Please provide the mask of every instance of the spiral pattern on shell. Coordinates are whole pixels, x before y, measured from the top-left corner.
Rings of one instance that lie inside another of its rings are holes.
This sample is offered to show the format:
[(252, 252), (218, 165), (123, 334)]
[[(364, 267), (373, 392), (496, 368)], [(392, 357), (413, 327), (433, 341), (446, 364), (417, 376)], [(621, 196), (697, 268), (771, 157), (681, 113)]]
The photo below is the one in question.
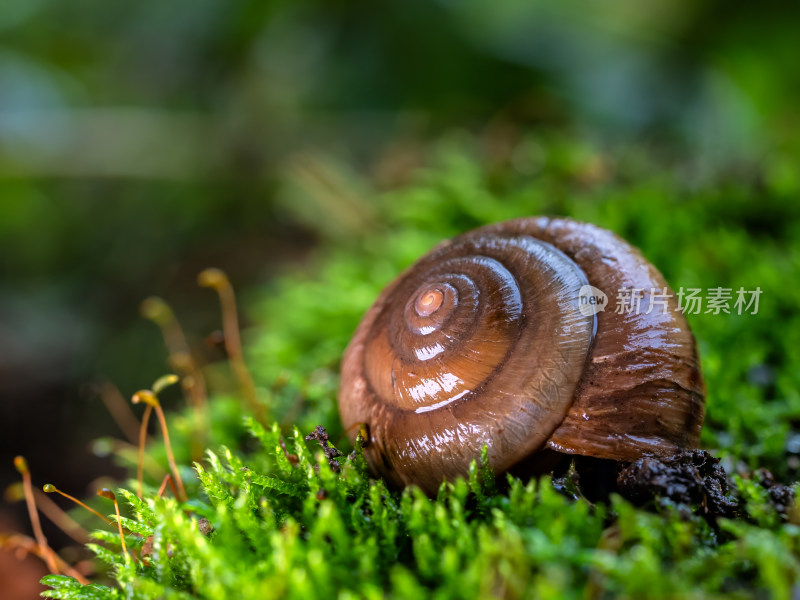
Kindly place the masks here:
[(389, 285), (365, 316), (343, 358), (340, 410), (345, 428), (365, 422), (371, 437), (365, 453), (372, 469), (396, 485), (416, 484), (433, 494), (442, 480), (467, 474), (470, 463), (486, 444), (492, 467), (502, 473), (546, 447), (559, 451), (628, 461), (647, 453), (662, 453), (696, 445), (703, 416), (703, 391), (693, 338), (682, 315), (673, 304), (664, 313), (636, 314), (582, 311), (578, 301), (584, 286), (592, 285), (612, 296), (619, 288), (668, 289), (660, 274), (632, 247), (606, 230), (565, 219), (527, 218), (485, 227), (440, 244)]

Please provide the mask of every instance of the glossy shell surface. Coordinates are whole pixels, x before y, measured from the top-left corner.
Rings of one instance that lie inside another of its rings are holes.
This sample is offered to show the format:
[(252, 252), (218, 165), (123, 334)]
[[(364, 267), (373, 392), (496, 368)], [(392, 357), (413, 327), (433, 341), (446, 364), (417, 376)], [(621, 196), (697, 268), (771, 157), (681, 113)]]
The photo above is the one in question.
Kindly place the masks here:
[[(396, 486), (415, 484), (432, 494), (443, 480), (467, 474), (469, 464), (486, 444), (493, 469), (502, 473), (546, 447), (560, 452), (631, 461), (645, 454), (666, 454), (697, 445), (704, 412), (704, 390), (693, 337), (663, 277), (637, 250), (609, 231), (574, 220), (541, 218), (520, 219), (480, 228), (440, 244), (391, 283), (365, 315), (344, 355), (339, 409), (346, 429), (364, 422), (371, 438), (365, 454), (373, 470)], [(580, 300), (590, 284), (609, 297), (605, 310), (593, 315)], [(615, 310), (614, 301), (620, 290), (641, 290), (638, 310)]]

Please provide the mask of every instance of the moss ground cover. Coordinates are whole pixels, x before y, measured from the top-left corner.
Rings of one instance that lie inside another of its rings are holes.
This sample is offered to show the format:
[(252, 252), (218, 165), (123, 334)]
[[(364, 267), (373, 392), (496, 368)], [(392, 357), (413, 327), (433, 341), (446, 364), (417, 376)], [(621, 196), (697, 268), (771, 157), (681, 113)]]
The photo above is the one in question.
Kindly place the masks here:
[[(348, 172), (338, 188), (314, 186), (302, 176), (284, 182), (299, 217), (331, 224), (322, 230), (326, 238), (306, 269), (288, 272), (264, 290), (248, 290), (243, 302), (256, 326), (245, 332), (245, 356), (275, 425), (260, 426), (243, 411), (235, 392), (211, 397), (205, 456), (190, 470), (194, 416), (190, 410), (171, 415), (173, 445), (184, 474), (189, 502), (155, 496), (159, 481), (149, 480), (143, 500), (136, 497), (134, 480), (117, 494), (126, 505), (127, 543), (138, 559), (122, 554), (114, 529), (96, 531), (92, 548), (108, 569), (108, 578), (86, 587), (65, 576), (46, 576), (52, 598), (416, 598), (793, 597), (800, 568), (800, 522), (795, 508), (778, 513), (753, 471), (766, 467), (784, 484), (797, 480), (800, 463), (800, 313), (796, 310), (800, 261), (800, 179), (782, 166), (792, 157), (777, 155), (758, 163), (709, 170), (691, 162), (569, 138), (529, 137), (499, 160), (488, 160), (479, 141), (459, 133), (434, 145), (405, 185), (381, 192)], [(639, 247), (675, 288), (761, 288), (758, 314), (692, 313), (688, 318), (698, 340), (708, 391), (703, 446), (722, 459), (741, 504), (737, 519), (705, 519), (692, 508), (661, 500), (637, 507), (617, 495), (597, 504), (558, 492), (547, 477), (535, 482), (495, 476), (477, 461), (468, 479), (443, 486), (434, 500), (412, 489), (395, 492), (369, 476), (358, 449), (329, 461), (317, 442), (303, 438), (321, 424), (338, 447), (342, 432), (336, 408), (339, 358), (362, 314), (388, 281), (440, 240), (484, 223), (537, 214), (567, 215), (612, 229)], [(226, 378), (225, 365), (211, 365), (209, 380)], [(322, 155), (314, 160), (331, 173), (342, 168)], [(164, 450), (155, 444), (147, 452), (166, 466)], [(208, 519), (214, 531), (203, 531), (197, 519)]]

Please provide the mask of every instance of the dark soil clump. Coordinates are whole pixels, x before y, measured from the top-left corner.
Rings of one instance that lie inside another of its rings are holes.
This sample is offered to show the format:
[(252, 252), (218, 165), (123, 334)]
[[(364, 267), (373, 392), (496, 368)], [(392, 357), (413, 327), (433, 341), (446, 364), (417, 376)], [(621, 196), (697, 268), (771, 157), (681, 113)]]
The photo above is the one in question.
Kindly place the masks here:
[(790, 486), (776, 482), (772, 473), (766, 469), (759, 469), (754, 474), (754, 478), (757, 483), (766, 489), (769, 501), (783, 519), (787, 519), (791, 510), (794, 506), (795, 500), (794, 489)]
[(619, 493), (634, 503), (641, 504), (657, 498), (666, 498), (676, 503), (696, 506), (699, 513), (708, 516), (733, 517), (737, 514), (738, 501), (729, 495), (729, 485), (727, 475), (717, 459), (706, 451), (696, 450), (680, 453), (670, 457), (644, 457), (620, 469), (617, 478), (617, 484)]
[[(580, 456), (566, 457), (551, 470), (553, 486), (560, 492), (575, 499), (583, 498), (591, 502), (606, 502), (611, 494), (616, 493), (638, 506), (672, 504), (687, 514), (693, 513), (711, 520), (718, 518), (749, 518), (746, 502), (740, 495), (717, 458), (703, 450), (692, 450), (665, 457), (645, 456), (629, 464)], [(766, 499), (783, 521), (791, 519), (795, 504), (795, 494), (792, 486), (776, 482), (772, 473), (764, 468), (752, 473), (751, 479), (764, 490)]]

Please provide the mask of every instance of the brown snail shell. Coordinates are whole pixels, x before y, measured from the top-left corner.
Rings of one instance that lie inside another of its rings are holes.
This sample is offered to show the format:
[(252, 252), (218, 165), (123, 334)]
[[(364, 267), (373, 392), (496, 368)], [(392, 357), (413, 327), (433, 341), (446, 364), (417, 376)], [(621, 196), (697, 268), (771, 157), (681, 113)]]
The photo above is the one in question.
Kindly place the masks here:
[[(488, 448), (491, 467), (501, 474), (524, 461), (534, 460), (541, 449), (629, 462), (647, 454), (665, 455), (697, 446), (704, 415), (704, 391), (694, 338), (662, 275), (633, 247), (610, 231), (570, 219), (522, 218), (480, 228), (439, 244), (391, 283), (364, 316), (343, 358), (339, 406), (343, 424), (355, 438), (355, 424), (366, 423), (370, 439), (364, 453), (373, 470), (395, 486), (414, 484), (433, 494), (443, 480), (465, 475), (485, 444)], [(595, 315), (579, 308), (579, 293), (588, 284), (608, 294), (610, 306)], [(614, 299), (619, 289), (642, 289), (641, 311), (614, 311)], [(670, 295), (666, 312), (659, 306), (646, 311), (652, 288)]]

